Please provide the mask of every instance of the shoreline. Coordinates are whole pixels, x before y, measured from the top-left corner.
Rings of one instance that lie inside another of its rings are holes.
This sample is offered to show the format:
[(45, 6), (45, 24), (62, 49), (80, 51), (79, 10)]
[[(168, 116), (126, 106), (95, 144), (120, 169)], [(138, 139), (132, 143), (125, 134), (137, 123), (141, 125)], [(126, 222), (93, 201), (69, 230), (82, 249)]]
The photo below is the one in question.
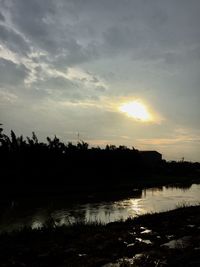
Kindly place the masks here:
[[(0, 235), (0, 246), (1, 264), (6, 267), (11, 266), (41, 266), (45, 267), (56, 266), (60, 267), (65, 266), (86, 266), (90, 267), (95, 266), (120, 266), (199, 266), (200, 262), (200, 205), (197, 206), (181, 207), (171, 211), (142, 215), (136, 218), (123, 221), (113, 222), (108, 224), (92, 223), (91, 224), (77, 223), (74, 225), (56, 227), (54, 221), (50, 218), (44, 227), (37, 230), (33, 230), (26, 228), (19, 232), (5, 233)], [(109, 263), (116, 265), (105, 265)], [(130, 265), (134, 263), (138, 265)]]
[(137, 192), (150, 188), (169, 187), (189, 188), (194, 184), (200, 184), (200, 176), (191, 177), (189, 176), (175, 176), (154, 175), (154, 176), (136, 178), (131, 181), (115, 184), (101, 184), (93, 185), (95, 184), (69, 185), (60, 185), (60, 186), (52, 184), (47, 185), (40, 184), (40, 188), (35, 184), (30, 184), (26, 187), (22, 188), (18, 185), (2, 184), (0, 191), (1, 195), (0, 197), (0, 201), (7, 199), (7, 200), (32, 198), (45, 197), (62, 197), (66, 198), (70, 201), (84, 201), (82, 202), (88, 201), (92, 202), (96, 201), (100, 201), (118, 199), (130, 197), (134, 197)]

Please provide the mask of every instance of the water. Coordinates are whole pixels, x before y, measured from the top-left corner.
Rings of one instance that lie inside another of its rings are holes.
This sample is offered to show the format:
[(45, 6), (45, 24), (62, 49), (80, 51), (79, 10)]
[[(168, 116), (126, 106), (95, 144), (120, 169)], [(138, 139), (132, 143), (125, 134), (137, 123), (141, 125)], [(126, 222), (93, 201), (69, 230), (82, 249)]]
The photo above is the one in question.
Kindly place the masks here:
[(86, 221), (90, 222), (95, 221), (106, 223), (139, 215), (151, 212), (159, 212), (173, 209), (181, 205), (192, 205), (200, 203), (200, 185), (194, 184), (188, 188), (166, 187), (154, 188), (133, 192), (133, 197), (123, 199), (116, 201), (99, 202), (95, 203), (94, 202), (83, 204), (75, 204), (69, 203), (69, 201), (63, 198), (51, 198), (29, 199), (17, 201), (0, 201), (0, 231), (9, 231), (21, 228), (25, 226), (30, 226), (33, 228), (41, 227), (49, 218), (53, 218), (58, 225), (72, 223), (76, 221)]

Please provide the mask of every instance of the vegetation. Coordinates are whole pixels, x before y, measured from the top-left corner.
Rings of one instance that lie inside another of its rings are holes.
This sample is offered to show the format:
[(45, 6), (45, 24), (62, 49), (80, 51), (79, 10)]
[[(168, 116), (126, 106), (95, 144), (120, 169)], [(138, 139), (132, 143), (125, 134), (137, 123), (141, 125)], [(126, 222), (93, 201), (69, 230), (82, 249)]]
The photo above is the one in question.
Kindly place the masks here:
[(200, 244), (200, 206), (184, 207), (169, 212), (165, 212), (158, 214), (152, 214), (144, 215), (134, 219), (129, 219), (124, 222), (122, 221), (111, 223), (105, 225), (97, 223), (89, 224), (79, 223), (72, 225), (57, 227), (53, 222), (49, 222), (42, 228), (33, 230), (28, 227), (19, 232), (5, 233), (0, 235), (0, 259), (1, 265), (6, 267), (11, 266), (49, 267), (54, 266), (60, 267), (67, 266), (83, 266), (94, 267), (103, 266), (108, 263), (113, 262), (119, 264), (109, 266), (144, 266), (148, 267), (165, 266), (200, 266), (199, 254)]
[[(135, 265), (140, 266), (199, 266), (200, 230), (200, 206), (195, 207), (181, 207), (174, 211), (157, 214), (144, 215), (134, 219), (111, 223), (106, 225), (98, 223), (86, 224), (79, 222), (72, 225), (58, 227), (55, 221), (50, 216), (43, 228), (37, 229), (25, 228), (18, 232), (0, 234), (0, 265), (6, 267), (10, 266), (17, 267), (28, 266), (32, 267), (73, 266), (105, 266), (110, 263), (116, 263), (118, 267)], [(182, 162), (167, 162), (163, 160), (159, 160), (151, 164), (142, 157), (140, 151), (122, 146), (117, 147), (108, 144), (105, 148), (95, 148), (82, 141), (75, 144), (69, 142), (65, 144), (56, 137), (52, 138), (48, 137), (46, 143), (40, 142), (33, 131), (32, 137), (17, 136), (12, 130), (10, 136), (5, 135), (0, 127), (0, 141), (1, 185), (0, 189), (1, 196), (18, 195), (24, 194), (37, 196), (41, 193), (56, 193), (74, 196), (77, 200), (91, 192), (103, 196), (104, 200), (114, 192), (119, 196), (124, 196), (124, 192), (130, 191), (134, 188), (140, 188), (135, 193), (140, 194), (141, 188), (178, 183), (185, 187), (194, 182), (200, 182), (200, 163)], [(168, 247), (173, 243), (177, 244), (172, 248)]]
[(0, 151), (1, 173), (1, 194), (6, 193), (14, 194), (48, 192), (70, 192), (74, 191), (79, 192), (98, 191), (109, 192), (118, 188), (123, 189), (132, 187), (139, 188), (162, 185), (173, 183), (191, 183), (199, 180), (200, 163), (182, 162), (167, 162), (163, 160), (159, 160), (152, 165), (142, 157), (140, 151), (134, 148), (128, 148), (124, 146), (117, 147), (112, 145), (108, 145), (104, 148), (96, 147), (90, 147), (86, 142), (81, 141), (76, 144), (70, 142), (66, 143), (61, 142), (56, 136), (53, 139), (47, 136), (47, 143), (40, 142), (33, 131), (32, 137), (23, 138), (23, 136), (18, 136), (11, 130), (10, 137), (3, 133), (3, 129), (0, 127)]

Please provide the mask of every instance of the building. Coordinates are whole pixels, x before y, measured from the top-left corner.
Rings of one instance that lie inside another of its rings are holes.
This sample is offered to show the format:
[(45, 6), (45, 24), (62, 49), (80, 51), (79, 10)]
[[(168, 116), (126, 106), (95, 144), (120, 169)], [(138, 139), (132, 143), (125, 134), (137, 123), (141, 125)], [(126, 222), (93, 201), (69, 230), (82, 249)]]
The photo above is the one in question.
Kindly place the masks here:
[(161, 162), (162, 160), (162, 154), (156, 151), (142, 151), (138, 152), (140, 153), (142, 159), (145, 163), (149, 165), (154, 166)]

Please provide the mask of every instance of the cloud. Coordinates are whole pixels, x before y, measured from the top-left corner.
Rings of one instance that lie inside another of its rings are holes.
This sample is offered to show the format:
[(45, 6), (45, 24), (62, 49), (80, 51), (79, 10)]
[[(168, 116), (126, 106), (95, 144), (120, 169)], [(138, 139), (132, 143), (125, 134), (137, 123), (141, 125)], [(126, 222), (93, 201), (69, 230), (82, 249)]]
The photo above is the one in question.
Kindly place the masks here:
[[(105, 84), (100, 80), (96, 78), (94, 79), (95, 76), (79, 70), (71, 70), (67, 73), (59, 72), (53, 69), (48, 69), (48, 66), (46, 70), (40, 68), (36, 68), (35, 79), (28, 86), (25, 90), (25, 87), (20, 89), (21, 94), (28, 100), (27, 98), (34, 99), (50, 99), (54, 101), (71, 101), (72, 103), (82, 101), (84, 102), (88, 100), (93, 101), (98, 101), (107, 89)], [(41, 77), (41, 72), (43, 74)], [(42, 72), (47, 71), (44, 73)]]
[[(12, 23), (9, 30), (4, 28), (2, 32), (7, 31), (6, 35), (9, 36), (9, 45), (18, 43), (17, 47), (10, 47), (14, 50), (23, 53), (29, 49), (33, 49), (37, 51), (43, 51), (47, 54), (43, 57), (44, 61), (58, 69), (62, 69), (83, 63), (95, 61), (101, 58), (107, 58), (118, 57), (126, 54), (130, 58), (135, 61), (152, 61), (163, 60), (163, 65), (169, 65), (173, 62), (178, 62), (182, 63), (182, 58), (187, 57), (189, 51), (194, 54), (199, 52), (193, 47), (199, 43), (200, 39), (198, 25), (198, 15), (196, 11), (199, 4), (196, 2), (188, 4), (184, 2), (179, 9), (179, 1), (165, 3), (157, 1), (148, 2), (143, 0), (139, 1), (126, 1), (125, 4), (120, 1), (113, 1), (113, 0), (97, 2), (98, 1), (85, 1), (84, 4), (80, 1), (66, 1), (60, 0), (56, 2), (49, 0), (47, 6), (47, 2), (37, 0), (32, 3), (22, 0), (16, 1), (8, 0), (7, 4), (2, 4), (6, 11), (10, 16)], [(186, 6), (187, 4), (192, 12), (188, 13)], [(12, 43), (12, 39), (18, 40)], [(21, 44), (21, 52), (18, 48)]]
[(0, 101), (1, 105), (3, 105), (8, 102), (8, 103), (12, 103), (16, 102), (17, 98), (18, 97), (14, 94), (3, 90), (0, 90)]
[[(22, 0), (0, 1), (0, 78), (1, 96), (5, 101), (0, 115), (5, 122), (7, 119), (11, 128), (14, 123), (20, 132), (26, 131), (26, 125), (40, 129), (40, 134), (50, 131), (62, 133), (80, 128), (92, 140), (113, 140), (117, 142), (130, 142), (140, 138), (144, 140), (154, 139), (163, 142), (176, 138), (179, 134), (169, 135), (176, 127), (191, 128), (193, 132), (199, 129), (199, 123), (200, 111), (199, 106), (200, 92), (199, 88), (200, 78), (199, 72), (200, 48), (199, 14), (200, 2), (196, 0), (171, 0), (165, 1), (151, 0), (104, 0), (100, 1), (88, 0), (36, 0), (32, 1)], [(158, 125), (140, 126), (124, 116), (112, 110), (111, 106), (117, 100), (121, 101), (125, 98), (142, 99), (155, 109), (160, 116), (166, 119)], [(129, 136), (126, 141), (121, 136)]]
[(12, 51), (21, 55), (26, 55), (30, 52), (30, 48), (26, 41), (24, 40), (22, 36), (11, 29), (4, 25), (0, 25), (0, 40), (4, 46), (5, 46)]
[(0, 21), (3, 21), (4, 23), (5, 19), (5, 18), (1, 12), (0, 13)]
[[(67, 65), (81, 62), (87, 59), (90, 55), (88, 48), (84, 48), (74, 34), (70, 24), (66, 24), (67, 21), (66, 16), (69, 16), (69, 10), (66, 15), (62, 11), (62, 5), (64, 2), (60, 1), (60, 5), (55, 3), (54, 1), (48, 1), (48, 6), (45, 1), (39, 1), (37, 0), (31, 3), (23, 0), (19, 0), (18, 2), (13, 1), (9, 1), (10, 3), (9, 8), (6, 9), (10, 13), (13, 25), (17, 31), (22, 33), (36, 50), (46, 51), (49, 55), (49, 58), (46, 60), (55, 61), (57, 64), (66, 66)], [(55, 60), (59, 58), (59, 61)]]
[(28, 73), (28, 69), (23, 65), (18, 65), (12, 62), (13, 61), (6, 60), (1, 58), (0, 61), (0, 85), (3, 86), (17, 86), (21, 84), (23, 84), (25, 78), (27, 77)]

